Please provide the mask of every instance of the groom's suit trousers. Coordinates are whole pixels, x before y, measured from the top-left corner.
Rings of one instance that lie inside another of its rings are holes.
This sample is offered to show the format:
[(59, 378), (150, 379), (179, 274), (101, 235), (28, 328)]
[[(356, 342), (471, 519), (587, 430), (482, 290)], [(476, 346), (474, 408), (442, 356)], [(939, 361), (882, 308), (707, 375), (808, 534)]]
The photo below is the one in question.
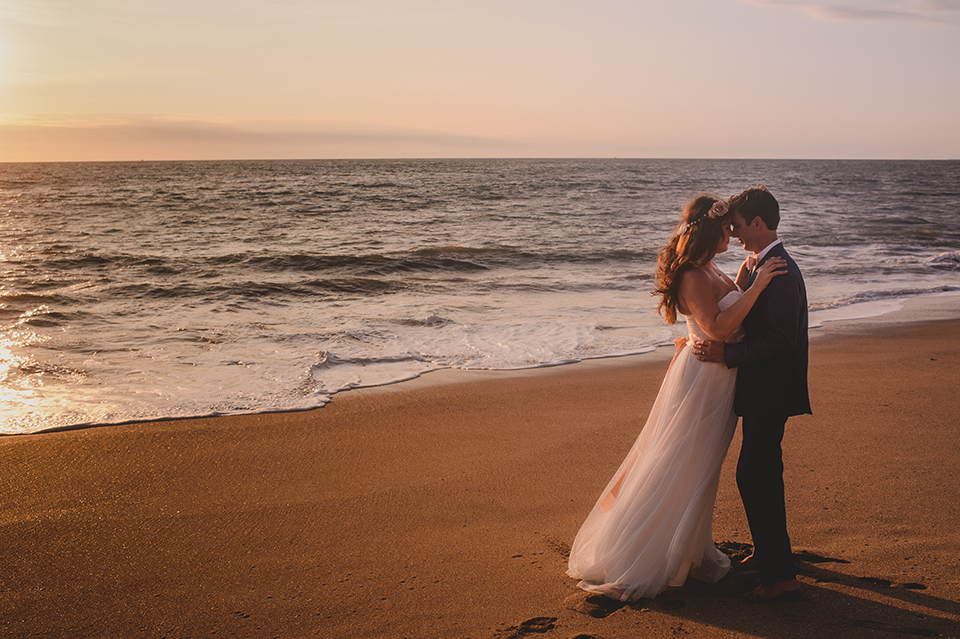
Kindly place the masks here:
[(754, 544), (754, 555), (759, 563), (762, 583), (769, 584), (794, 579), (796, 575), (792, 555), (790, 540), (787, 532), (781, 444), (787, 417), (757, 417), (743, 416), (742, 421), (743, 441), (738, 462), (736, 476), (738, 485)]

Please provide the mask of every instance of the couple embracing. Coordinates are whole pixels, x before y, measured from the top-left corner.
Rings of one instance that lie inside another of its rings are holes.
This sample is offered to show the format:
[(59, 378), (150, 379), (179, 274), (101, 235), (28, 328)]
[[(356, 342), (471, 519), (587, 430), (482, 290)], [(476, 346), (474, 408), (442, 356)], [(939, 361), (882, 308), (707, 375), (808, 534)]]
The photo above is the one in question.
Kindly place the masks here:
[[(687, 576), (715, 583), (731, 569), (730, 559), (715, 547), (712, 537), (712, 518), (721, 467), (740, 415), (742, 419), (742, 444), (736, 476), (753, 540), (753, 554), (741, 563), (743, 568), (760, 570), (761, 585), (746, 595), (754, 601), (790, 600), (800, 596), (786, 524), (781, 443), (787, 418), (811, 412), (807, 384), (808, 343), (807, 299), (802, 275), (778, 238), (779, 205), (768, 189), (759, 185), (725, 201), (704, 194), (686, 206), (681, 223), (659, 255), (656, 294), (661, 295), (660, 308), (669, 324), (676, 322), (678, 312), (686, 317), (690, 336), (677, 340), (678, 351), (668, 370), (643, 430), (578, 532), (570, 554), (568, 575), (580, 579), (579, 587), (623, 601), (655, 596), (668, 587), (682, 585)], [(715, 265), (714, 255), (726, 251), (732, 235), (750, 252), (733, 281)]]

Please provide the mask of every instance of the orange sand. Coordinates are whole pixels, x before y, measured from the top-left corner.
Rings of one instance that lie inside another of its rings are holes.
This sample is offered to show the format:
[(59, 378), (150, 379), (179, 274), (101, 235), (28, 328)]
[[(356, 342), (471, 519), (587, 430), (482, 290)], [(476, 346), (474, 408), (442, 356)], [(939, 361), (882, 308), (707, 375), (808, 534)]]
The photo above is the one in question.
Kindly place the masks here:
[[(813, 340), (810, 377), (815, 415), (790, 420), (784, 445), (790, 531), (799, 557), (804, 600), (793, 604), (756, 605), (738, 598), (756, 576), (735, 574), (712, 586), (689, 581), (682, 589), (624, 608), (585, 596), (564, 573), (566, 552), (583, 519), (639, 431), (659, 387), (670, 353), (595, 362), (525, 373), (458, 375), (462, 383), (437, 383), (430, 377), (382, 390), (344, 393), (323, 409), (308, 412), (159, 422), (0, 438), (3, 501), (0, 518), (0, 635), (6, 637), (441, 637), (445, 638), (698, 636), (703, 637), (853, 637), (960, 636), (960, 320), (873, 328), (868, 334), (838, 331)], [(714, 538), (732, 552), (751, 541), (733, 480), (738, 437), (725, 464), (715, 515)]]

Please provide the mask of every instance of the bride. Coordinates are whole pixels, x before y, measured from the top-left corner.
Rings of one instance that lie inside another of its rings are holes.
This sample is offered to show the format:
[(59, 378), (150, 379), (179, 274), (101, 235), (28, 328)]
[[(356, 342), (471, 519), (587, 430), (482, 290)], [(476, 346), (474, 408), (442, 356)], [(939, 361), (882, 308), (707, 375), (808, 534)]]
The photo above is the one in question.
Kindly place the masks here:
[(677, 339), (678, 351), (666, 375), (644, 428), (583, 524), (572, 546), (567, 574), (580, 580), (580, 588), (623, 601), (654, 597), (667, 587), (682, 585), (687, 576), (716, 583), (730, 568), (730, 560), (715, 547), (712, 538), (712, 517), (721, 467), (737, 423), (732, 404), (737, 371), (721, 364), (700, 362), (684, 344), (689, 339), (737, 340), (740, 336), (738, 327), (770, 280), (784, 272), (784, 260), (769, 260), (759, 269), (754, 283), (742, 293), (756, 260), (751, 255), (741, 266), (735, 283), (716, 266), (712, 257), (728, 249), (730, 226), (725, 202), (702, 194), (685, 207), (682, 219), (666, 247), (659, 252), (655, 294), (662, 295), (659, 307), (668, 323), (675, 323), (678, 312), (687, 318), (690, 337)]

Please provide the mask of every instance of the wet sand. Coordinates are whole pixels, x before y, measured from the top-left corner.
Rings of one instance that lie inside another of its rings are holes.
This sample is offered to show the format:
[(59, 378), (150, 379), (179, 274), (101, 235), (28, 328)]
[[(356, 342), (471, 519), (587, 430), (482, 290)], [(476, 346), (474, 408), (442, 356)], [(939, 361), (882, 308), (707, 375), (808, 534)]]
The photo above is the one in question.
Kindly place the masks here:
[[(0, 515), (0, 637), (442, 637), (446, 638), (695, 636), (702, 637), (960, 637), (960, 320), (824, 330), (812, 345), (810, 379), (815, 415), (790, 419), (785, 444), (788, 517), (805, 597), (796, 603), (757, 605), (740, 598), (756, 581), (756, 574), (732, 574), (716, 585), (694, 583), (627, 607), (587, 596), (565, 575), (566, 553), (581, 523), (643, 424), (669, 360), (669, 352), (520, 373), (439, 375), (383, 389), (340, 394), (323, 409), (306, 412), (146, 423), (0, 438), (3, 501)], [(743, 552), (750, 540), (733, 477), (739, 434), (723, 469), (713, 536), (729, 553)]]

